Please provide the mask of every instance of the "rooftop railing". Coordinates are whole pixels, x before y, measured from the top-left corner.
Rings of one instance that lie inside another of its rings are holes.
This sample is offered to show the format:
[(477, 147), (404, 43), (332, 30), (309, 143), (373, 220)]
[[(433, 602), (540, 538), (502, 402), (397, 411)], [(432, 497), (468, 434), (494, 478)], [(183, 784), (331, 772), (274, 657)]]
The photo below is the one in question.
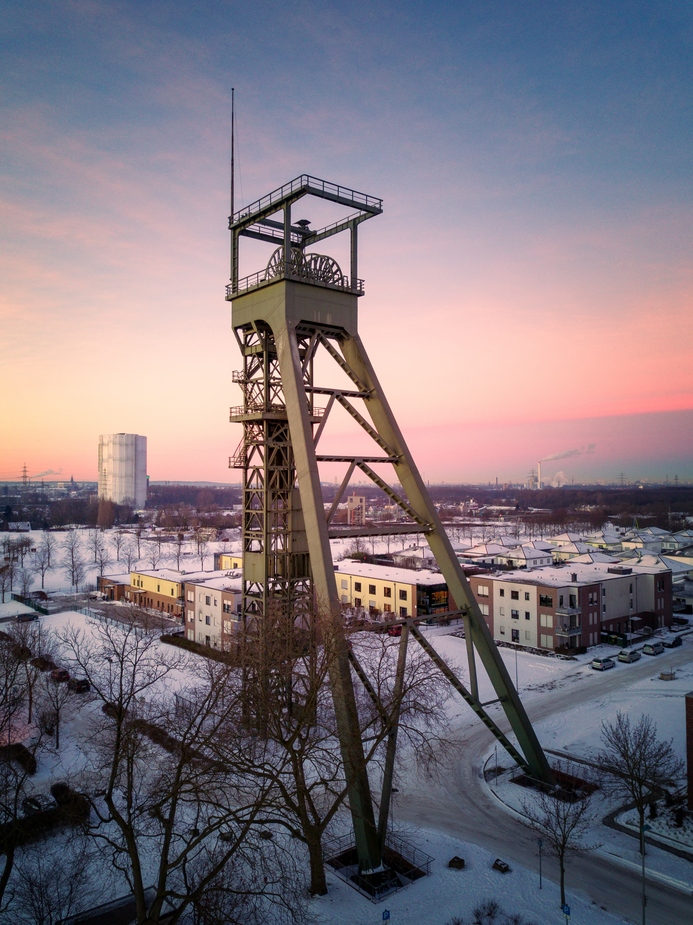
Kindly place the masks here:
[(233, 283), (226, 284), (226, 300), (231, 300), (237, 295), (251, 291), (282, 279), (302, 282), (359, 295), (363, 295), (365, 291), (363, 279), (350, 280), (348, 276), (343, 276), (340, 281), (325, 281), (312, 279), (307, 275), (289, 274), (285, 276), (269, 275), (266, 268), (239, 280), (235, 287)]
[(278, 208), (280, 203), (301, 190), (321, 196), (360, 206), (368, 211), (377, 212), (382, 211), (382, 200), (340, 185), (308, 175), (301, 175), (288, 183), (235, 212), (231, 218), (234, 225), (257, 214), (264, 212), (276, 203)]

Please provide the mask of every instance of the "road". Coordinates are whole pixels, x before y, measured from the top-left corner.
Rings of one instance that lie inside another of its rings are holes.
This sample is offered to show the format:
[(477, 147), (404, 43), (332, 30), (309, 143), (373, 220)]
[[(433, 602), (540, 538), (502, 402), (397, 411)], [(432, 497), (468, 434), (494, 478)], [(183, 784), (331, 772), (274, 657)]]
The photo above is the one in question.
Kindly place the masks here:
[[(432, 785), (429, 780), (424, 785), (413, 780), (402, 783), (395, 813), (402, 820), (437, 830), (481, 846), (510, 862), (538, 872), (538, 861), (535, 837), (510, 813), (503, 810), (482, 780), (482, 757), (494, 740), (481, 722), (469, 727), (466, 723), (457, 736), (465, 756), (440, 785)], [(618, 689), (626, 690), (635, 681), (652, 675), (655, 662), (663, 668), (677, 667), (693, 660), (693, 644), (688, 640), (681, 649), (667, 650), (666, 656), (644, 657), (638, 663), (617, 665), (615, 669), (602, 673), (594, 672), (583, 680), (527, 698), (525, 706), (534, 723)], [(634, 923), (641, 923), (641, 873), (618, 862), (610, 861), (604, 852), (584, 854), (570, 859), (566, 880), (568, 891), (586, 896), (603, 908)], [(676, 925), (693, 922), (693, 897), (653, 879), (647, 879), (647, 925)], [(544, 857), (544, 874), (558, 883), (558, 869), (554, 860)], [(509, 727), (496, 716), (497, 720), (505, 732)]]

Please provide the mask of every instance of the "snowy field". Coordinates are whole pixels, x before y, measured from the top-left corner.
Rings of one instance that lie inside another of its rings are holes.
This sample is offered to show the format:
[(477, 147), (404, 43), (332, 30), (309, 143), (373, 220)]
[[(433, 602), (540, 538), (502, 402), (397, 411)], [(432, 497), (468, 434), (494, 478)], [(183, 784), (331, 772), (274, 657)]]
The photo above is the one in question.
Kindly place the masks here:
[[(598, 748), (602, 721), (613, 721), (620, 708), (636, 719), (645, 712), (657, 723), (659, 738), (672, 739), (677, 755), (684, 757), (684, 695), (693, 689), (693, 635), (688, 635), (680, 648), (602, 673), (588, 667), (594, 654), (615, 655), (618, 649), (602, 646), (572, 661), (503, 648), (499, 650), (514, 683), (514, 679), (544, 748), (562, 755), (589, 759)], [(468, 841), (451, 836), (445, 825), (432, 826), (423, 813), (419, 829), (408, 828), (409, 840), (434, 857), (431, 876), (374, 905), (328, 871), (330, 895), (310, 900), (309, 911), (313, 922), (336, 925), (383, 922), (383, 910), (390, 911), (389, 921), (401, 925), (447, 925), (456, 916), (470, 922), (474, 908), (487, 899), (495, 899), (506, 913), (520, 915), (525, 923), (565, 923), (558, 907), (558, 887), (544, 876), (544, 888), (539, 891), (537, 874), (514, 863), (510, 873), (503, 875), (490, 868), (496, 855)], [(636, 839), (601, 824), (602, 818), (619, 807), (599, 794), (593, 799), (594, 822), (589, 836), (605, 859), (637, 872), (640, 864)], [(47, 753), (32, 784), (39, 791), (53, 778), (76, 778), (81, 770), (79, 750), (71, 745), (89, 710), (96, 707), (86, 699), (82, 710), (65, 719), (61, 751)], [(647, 849), (648, 878), (691, 896), (693, 889), (693, 863), (653, 847)], [(454, 635), (460, 626), (425, 628), (425, 634), (465, 681), (466, 646), (463, 639)], [(509, 772), (483, 786), (502, 814), (520, 813), (527, 792), (509, 781)], [(569, 874), (567, 884), (572, 924), (591, 925), (622, 921), (571, 890)], [(452, 726), (461, 739), (480, 725), (464, 702), (452, 692), (445, 706)], [(70, 592), (69, 575), (60, 564), (63, 554), (59, 546), (66, 533), (56, 533), (55, 566), (45, 574), (45, 590)], [(60, 631), (73, 622), (90, 631), (88, 620), (81, 614), (66, 612), (42, 617), (42, 626)], [(428, 784), (417, 779), (410, 766), (403, 767), (397, 784), (403, 796), (409, 791), (425, 801)], [(97, 531), (79, 530), (83, 557), (88, 567), (83, 583), (94, 586), (97, 576), (90, 536)], [(111, 560), (105, 574), (128, 572), (113, 543), (112, 531), (103, 534)], [(238, 552), (237, 532), (231, 539), (207, 546), (204, 567), (211, 571), (213, 551)], [(199, 570), (201, 562), (192, 541), (187, 542), (181, 568)], [(469, 759), (493, 768), (496, 752), (487, 744)], [(0, 608), (0, 621), (29, 609), (8, 599)], [(190, 683), (191, 669), (172, 675), (167, 681), (170, 691)], [(481, 701), (493, 699), (494, 693), (484, 674), (479, 672)], [(142, 541), (142, 558), (131, 563), (132, 568), (151, 568), (145, 551), (154, 541)], [(454, 854), (466, 858), (465, 871), (448, 870), (446, 863)], [(333, 543), (335, 560), (345, 554), (352, 544), (347, 540)], [(660, 681), (660, 672), (671, 667), (676, 669), (676, 681)], [(490, 715), (504, 726), (503, 712), (498, 705), (488, 707)], [(170, 557), (161, 556), (159, 567), (176, 567)], [(42, 532), (29, 534), (35, 545), (40, 544)], [(33, 575), (32, 590), (40, 588), (40, 575)], [(497, 760), (509, 765), (500, 747)]]

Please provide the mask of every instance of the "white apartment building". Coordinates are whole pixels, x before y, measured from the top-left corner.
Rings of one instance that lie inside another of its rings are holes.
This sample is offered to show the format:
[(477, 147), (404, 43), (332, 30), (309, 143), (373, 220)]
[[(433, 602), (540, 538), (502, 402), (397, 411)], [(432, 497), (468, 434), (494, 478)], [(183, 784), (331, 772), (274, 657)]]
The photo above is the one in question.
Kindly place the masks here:
[(147, 438), (141, 435), (120, 433), (109, 435), (100, 435), (98, 447), (98, 495), (100, 499), (109, 500), (116, 504), (130, 503), (136, 508), (144, 508), (147, 496)]

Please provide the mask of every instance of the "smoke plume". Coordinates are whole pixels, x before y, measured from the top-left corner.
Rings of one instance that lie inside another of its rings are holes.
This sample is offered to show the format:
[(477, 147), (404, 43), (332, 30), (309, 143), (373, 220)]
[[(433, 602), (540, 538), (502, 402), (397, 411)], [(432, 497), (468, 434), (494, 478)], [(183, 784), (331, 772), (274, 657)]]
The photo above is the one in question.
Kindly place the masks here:
[(581, 447), (550, 455), (541, 459), (540, 462), (559, 460), (567, 458), (577, 457), (583, 455), (593, 454), (596, 446), (594, 443)]

